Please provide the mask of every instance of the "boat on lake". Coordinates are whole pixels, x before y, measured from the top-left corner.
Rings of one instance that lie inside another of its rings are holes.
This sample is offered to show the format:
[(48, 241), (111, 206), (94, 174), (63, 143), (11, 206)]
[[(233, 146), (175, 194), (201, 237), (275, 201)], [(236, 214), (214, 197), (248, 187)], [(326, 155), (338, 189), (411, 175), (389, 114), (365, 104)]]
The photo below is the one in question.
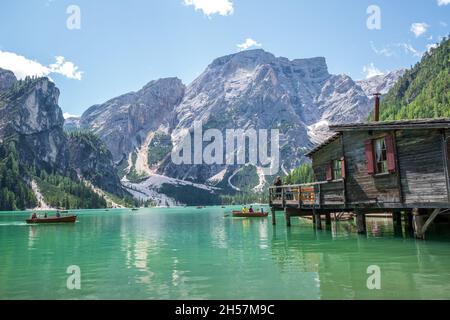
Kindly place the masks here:
[(133, 208), (130, 210), (134, 211), (138, 211), (140, 209), (138, 208)]
[(267, 217), (268, 215), (268, 213), (255, 212), (253, 213), (244, 213), (240, 211), (232, 211), (233, 217), (244, 218), (254, 218), (259, 217), (259, 218), (263, 217)]
[(26, 222), (28, 224), (44, 224), (63, 223), (75, 223), (77, 218), (76, 214), (71, 216), (59, 217), (38, 218), (32, 219), (27, 219)]

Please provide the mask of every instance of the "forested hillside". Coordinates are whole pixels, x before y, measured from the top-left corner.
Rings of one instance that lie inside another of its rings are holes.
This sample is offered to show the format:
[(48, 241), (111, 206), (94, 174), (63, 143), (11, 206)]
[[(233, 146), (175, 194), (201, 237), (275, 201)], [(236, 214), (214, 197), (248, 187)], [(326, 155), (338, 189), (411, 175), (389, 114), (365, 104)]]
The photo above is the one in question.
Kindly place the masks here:
[(422, 60), (411, 69), (407, 70), (405, 74), (389, 92), (383, 100), (381, 108), (381, 120), (388, 120), (450, 117), (450, 42), (449, 38), (444, 38), (439, 46), (431, 50), (423, 56)]

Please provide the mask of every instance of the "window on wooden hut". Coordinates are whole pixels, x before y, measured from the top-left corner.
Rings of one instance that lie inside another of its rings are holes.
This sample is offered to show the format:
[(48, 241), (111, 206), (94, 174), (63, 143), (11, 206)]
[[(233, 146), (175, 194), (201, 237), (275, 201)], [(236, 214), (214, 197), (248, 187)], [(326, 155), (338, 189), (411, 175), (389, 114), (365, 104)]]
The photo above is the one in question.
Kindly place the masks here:
[(388, 173), (387, 151), (385, 138), (380, 138), (382, 139), (376, 139), (374, 142), (375, 152), (376, 168), (376, 172), (377, 174)]
[(333, 180), (338, 180), (342, 178), (342, 161), (340, 160), (334, 160), (332, 161), (333, 175)]

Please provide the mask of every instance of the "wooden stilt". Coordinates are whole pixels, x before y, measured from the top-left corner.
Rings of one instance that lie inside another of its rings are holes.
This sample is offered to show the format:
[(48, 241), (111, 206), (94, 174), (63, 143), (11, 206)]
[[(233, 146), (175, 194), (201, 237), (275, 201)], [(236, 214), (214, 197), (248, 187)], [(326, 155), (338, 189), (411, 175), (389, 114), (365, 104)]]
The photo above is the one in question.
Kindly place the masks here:
[(364, 213), (359, 212), (355, 212), (356, 216), (356, 218), (357, 230), (358, 234), (366, 234), (367, 231), (366, 226), (366, 218)]
[(273, 208), (271, 208), (272, 219), (272, 223), (275, 227), (276, 223), (276, 210)]
[(326, 214), (326, 224), (327, 226), (331, 226), (332, 223), (331, 219), (331, 215), (328, 211)]
[(422, 229), (425, 222), (425, 216), (421, 215), (418, 213), (413, 215), (413, 224), (415, 237), (418, 239), (424, 239), (424, 234), (422, 234)]
[(401, 211), (397, 210), (394, 210), (392, 213), (393, 222), (394, 230), (394, 235), (398, 236), (402, 236), (403, 235), (402, 226), (401, 215)]
[(286, 223), (287, 227), (291, 227), (291, 217), (286, 208), (285, 210), (285, 215)]
[(413, 218), (412, 210), (406, 210), (404, 218), (405, 228), (405, 232), (407, 235), (412, 236), (414, 235)]
[(322, 230), (321, 217), (321, 212), (317, 210), (314, 210), (314, 213), (316, 217), (316, 228), (320, 230)]

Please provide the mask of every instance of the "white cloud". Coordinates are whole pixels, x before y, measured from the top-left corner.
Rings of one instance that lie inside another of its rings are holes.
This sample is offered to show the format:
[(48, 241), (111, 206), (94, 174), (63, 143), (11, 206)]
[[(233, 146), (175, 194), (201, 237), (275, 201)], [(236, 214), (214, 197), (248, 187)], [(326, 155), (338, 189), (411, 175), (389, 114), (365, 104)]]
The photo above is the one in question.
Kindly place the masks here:
[(445, 6), (450, 4), (450, 0), (437, 0), (438, 5), (441, 6)]
[(394, 55), (396, 53), (389, 47), (385, 47), (380, 49), (376, 48), (373, 42), (371, 40), (370, 44), (372, 49), (376, 54), (381, 55), (388, 57), (390, 57)]
[(423, 55), (423, 52), (421, 52), (417, 50), (409, 44), (405, 43), (400, 43), (396, 45), (404, 49), (405, 53), (409, 53), (413, 55), (413, 56), (420, 57)]
[(78, 118), (81, 116), (75, 115), (73, 115), (67, 112), (64, 112), (63, 115), (64, 119), (73, 118)]
[(189, 6), (194, 6), (196, 11), (201, 10), (208, 17), (212, 15), (217, 14), (224, 16), (232, 15), (234, 11), (234, 4), (229, 0), (184, 0), (184, 5)]
[(375, 76), (381, 75), (385, 74), (382, 71), (375, 67), (374, 63), (373, 62), (363, 67), (363, 71), (365, 74), (367, 79), (371, 78)]
[(413, 23), (411, 26), (411, 27), (410, 31), (414, 33), (416, 37), (419, 37), (425, 33), (426, 33), (429, 27), (429, 25), (425, 23)]
[(238, 44), (237, 47), (239, 48), (239, 52), (240, 51), (246, 50), (253, 47), (262, 47), (262, 44), (259, 43), (253, 39), (249, 38), (247, 38), (245, 42), (241, 44)]
[(60, 74), (70, 79), (72, 79), (81, 80), (82, 76), (82, 73), (76, 65), (75, 67), (74, 63), (73, 63), (69, 61), (65, 61), (65, 58), (61, 56), (57, 56), (59, 57), (56, 57), (56, 62), (53, 64), (49, 65), (50, 71), (51, 73), (55, 73)]
[(441, 20), (440, 25), (443, 27), (447, 27), (448, 25), (446, 22), (442, 21)]
[(45, 66), (38, 62), (16, 54), (17, 53), (2, 51), (0, 49), (0, 67), (12, 71), (18, 79), (22, 79), (28, 76), (36, 76), (40, 77), (47, 76), (51, 74), (59, 74), (71, 79), (82, 80), (82, 72), (73, 62), (65, 61), (65, 58), (60, 56), (56, 57), (56, 62), (47, 66)]
[(36, 75), (37, 76), (43, 76), (48, 75), (48, 68), (35, 61), (30, 60), (24, 57), (11, 52), (5, 52), (0, 50), (0, 67), (11, 71), (15, 74), (17, 78), (22, 79), (28, 76)]
[(417, 50), (411, 45), (407, 43), (397, 43), (388, 45), (380, 49), (378, 48), (371, 42), (371, 47), (374, 52), (378, 55), (381, 55), (386, 57), (399, 56), (403, 52), (407, 54), (410, 54), (416, 57), (421, 57), (423, 53)]

